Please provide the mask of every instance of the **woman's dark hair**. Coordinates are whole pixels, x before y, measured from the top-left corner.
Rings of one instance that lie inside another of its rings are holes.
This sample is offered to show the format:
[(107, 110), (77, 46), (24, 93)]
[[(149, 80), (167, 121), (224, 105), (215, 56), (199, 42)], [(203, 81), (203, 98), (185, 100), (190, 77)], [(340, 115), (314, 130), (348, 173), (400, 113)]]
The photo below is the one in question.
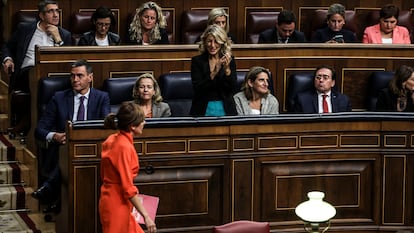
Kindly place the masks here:
[(107, 7), (105, 6), (99, 6), (92, 15), (91, 20), (92, 23), (94, 23), (98, 20), (97, 19), (107, 18), (109, 17), (111, 21), (111, 25), (114, 25), (116, 22), (113, 12)]
[(396, 71), (393, 79), (390, 81), (389, 86), (390, 90), (396, 95), (400, 97), (405, 97), (407, 93), (407, 90), (403, 87), (403, 83), (409, 79), (414, 72), (414, 68), (406, 65), (401, 65)]
[(381, 8), (380, 13), (379, 11), (380, 18), (387, 19), (392, 17), (394, 16), (398, 21), (399, 13), (399, 8), (396, 6), (392, 4), (387, 4)]
[(253, 66), (246, 75), (241, 89), (244, 93), (247, 99), (250, 100), (253, 98), (253, 93), (252, 88), (251, 88), (248, 83), (250, 79), (251, 82), (254, 82), (259, 74), (263, 72), (264, 74), (265, 72), (270, 79), (270, 74), (269, 70), (263, 67), (257, 66)]
[(404, 87), (403, 83), (407, 81), (412, 75), (414, 72), (414, 68), (409, 66), (403, 65), (396, 70), (394, 77), (390, 82), (389, 84), (389, 88), (392, 93), (397, 96), (397, 111), (402, 112), (400, 111), (404, 111), (407, 107), (408, 98), (410, 98), (410, 90), (408, 90)]
[(120, 107), (117, 114), (113, 113), (107, 114), (109, 115), (105, 117), (104, 123), (104, 127), (106, 128), (113, 129), (117, 129), (128, 132), (130, 131), (130, 126), (137, 126), (143, 122), (145, 118), (143, 110), (136, 104), (132, 102), (128, 101), (127, 102), (123, 102)]
[(277, 21), (277, 23), (279, 26), (283, 24), (288, 24), (295, 23), (296, 25), (296, 18), (293, 12), (289, 10), (282, 10), (279, 14)]

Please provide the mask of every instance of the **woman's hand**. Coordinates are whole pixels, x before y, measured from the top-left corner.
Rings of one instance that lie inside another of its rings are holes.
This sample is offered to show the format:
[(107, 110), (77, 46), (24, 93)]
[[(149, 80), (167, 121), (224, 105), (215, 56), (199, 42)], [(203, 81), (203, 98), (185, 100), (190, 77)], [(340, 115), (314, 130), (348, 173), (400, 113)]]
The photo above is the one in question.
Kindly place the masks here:
[(229, 53), (225, 53), (227, 54), (223, 54), (225, 55), (221, 57), (220, 62), (222, 65), (224, 67), (226, 76), (229, 76), (231, 74), (230, 63), (232, 59), (231, 55)]
[(149, 233), (156, 233), (157, 231), (156, 226), (153, 220), (147, 215), (147, 217), (145, 219), (145, 224), (147, 228), (148, 232)]

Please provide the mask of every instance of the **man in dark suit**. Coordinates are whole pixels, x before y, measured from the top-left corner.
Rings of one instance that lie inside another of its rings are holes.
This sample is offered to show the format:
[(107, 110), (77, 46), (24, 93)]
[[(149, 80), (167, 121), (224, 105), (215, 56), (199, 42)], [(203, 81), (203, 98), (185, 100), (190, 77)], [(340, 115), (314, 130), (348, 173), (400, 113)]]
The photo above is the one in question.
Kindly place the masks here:
[(54, 46), (71, 45), (71, 33), (57, 25), (60, 23), (60, 11), (56, 1), (49, 0), (46, 0), (39, 2), (38, 7), (39, 12), (38, 15), (40, 20), (38, 22), (30, 23), (22, 23), (18, 25), (17, 29), (7, 43), (4, 44), (2, 48), (2, 56), (3, 68), (6, 74), (12, 72), (10, 88), (13, 90), (19, 90), (29, 92), (28, 69), (34, 66), (35, 58), (35, 46)]
[[(2, 47), (2, 61), (4, 72), (10, 75), (9, 86), (9, 91), (11, 94), (11, 103), (15, 104), (19, 102), (20, 108), (11, 107), (11, 119), (15, 119), (16, 122), (11, 121), (14, 133), (21, 133), (25, 134), (30, 128), (30, 104), (29, 72), (35, 63), (35, 46), (54, 46), (71, 45), (71, 33), (68, 31), (58, 26), (60, 17), (60, 11), (57, 2), (50, 0), (45, 0), (38, 3), (38, 13), (39, 21), (31, 23), (20, 23), (10, 39)], [(22, 92), (28, 95), (29, 97), (23, 100), (15, 95)]]
[(299, 93), (295, 98), (295, 102), (294, 111), (300, 113), (324, 113), (341, 112), (352, 111), (352, 109), (348, 96), (342, 94), (333, 88), (335, 85), (336, 76), (334, 68), (329, 66), (324, 65), (317, 68), (314, 75), (314, 89)]
[(258, 43), (297, 43), (306, 42), (305, 36), (303, 32), (300, 32), (295, 29), (296, 22), (296, 18), (293, 12), (287, 10), (283, 10), (278, 14), (277, 24), (274, 28), (268, 29), (260, 33)]
[(86, 60), (80, 59), (73, 63), (71, 69), (71, 82), (72, 88), (62, 91), (57, 91), (48, 104), (46, 109), (41, 117), (35, 130), (35, 136), (37, 140), (46, 141), (47, 148), (41, 156), (39, 172), (45, 181), (39, 189), (32, 193), (32, 196), (40, 200), (53, 202), (59, 199), (60, 179), (58, 152), (59, 146), (66, 143), (65, 127), (68, 121), (77, 121), (103, 119), (110, 111), (110, 103), (108, 93), (101, 91), (90, 87), (93, 79), (92, 67), (88, 64)]

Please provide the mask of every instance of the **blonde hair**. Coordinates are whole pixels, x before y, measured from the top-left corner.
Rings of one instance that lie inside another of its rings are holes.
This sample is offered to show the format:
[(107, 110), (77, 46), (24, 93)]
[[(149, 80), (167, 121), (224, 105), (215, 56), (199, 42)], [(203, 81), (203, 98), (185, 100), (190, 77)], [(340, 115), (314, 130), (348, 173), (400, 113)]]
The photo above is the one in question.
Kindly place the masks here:
[(159, 6), (154, 2), (150, 1), (143, 4), (138, 8), (136, 9), (136, 13), (129, 27), (130, 39), (134, 41), (142, 41), (142, 32), (141, 17), (146, 10), (153, 10), (156, 12), (157, 16), (155, 27), (151, 30), (149, 39), (150, 43), (151, 44), (160, 39), (161, 39), (160, 27), (161, 28), (165, 28), (167, 25), (164, 15), (162, 14), (162, 10), (160, 6)]
[(332, 16), (337, 14), (341, 15), (344, 20), (345, 20), (345, 8), (342, 4), (336, 3), (335, 3), (331, 5), (330, 6), (327, 12), (327, 20), (329, 20)]
[(222, 8), (214, 8), (209, 12), (208, 17), (207, 25), (211, 25), (216, 23), (214, 22), (217, 17), (225, 16), (226, 20), (226, 25), (224, 29), (225, 29), (226, 33), (230, 32), (229, 31), (229, 16), (226, 11)]
[(200, 53), (205, 53), (207, 45), (206, 44), (206, 40), (209, 35), (213, 36), (217, 43), (221, 45), (220, 52), (221, 55), (226, 54), (228, 54), (227, 53), (231, 55), (231, 42), (228, 37), (226, 32), (218, 25), (214, 24), (212, 24), (207, 27), (201, 36), (201, 39), (199, 43), (199, 49)]
[(134, 87), (133, 86), (132, 97), (134, 98), (135, 102), (141, 103), (141, 100), (139, 92), (139, 88), (140, 82), (141, 80), (146, 78), (151, 79), (153, 83), (153, 87), (155, 92), (152, 98), (153, 103), (159, 103), (163, 100), (159, 86), (156, 80), (151, 73), (145, 73), (141, 75), (140, 75), (136, 81)]

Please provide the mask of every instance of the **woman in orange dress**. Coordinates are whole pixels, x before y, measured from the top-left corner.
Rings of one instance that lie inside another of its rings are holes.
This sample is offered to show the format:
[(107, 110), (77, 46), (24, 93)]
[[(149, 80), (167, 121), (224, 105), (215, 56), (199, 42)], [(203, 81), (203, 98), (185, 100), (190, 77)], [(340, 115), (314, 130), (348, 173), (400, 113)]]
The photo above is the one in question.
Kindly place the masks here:
[(148, 233), (156, 233), (156, 226), (153, 220), (149, 216), (143, 205), (139, 200), (137, 187), (133, 183), (133, 178), (139, 173), (139, 166), (137, 153), (133, 145), (133, 137), (141, 134), (145, 123), (143, 110), (137, 105), (131, 102), (124, 102), (120, 107), (117, 114), (111, 113), (105, 118), (105, 128), (118, 129), (120, 131), (109, 136), (102, 145), (101, 162), (101, 177), (102, 181), (99, 205), (99, 212), (103, 233), (138, 233), (144, 232), (131, 213), (134, 206), (144, 218)]

